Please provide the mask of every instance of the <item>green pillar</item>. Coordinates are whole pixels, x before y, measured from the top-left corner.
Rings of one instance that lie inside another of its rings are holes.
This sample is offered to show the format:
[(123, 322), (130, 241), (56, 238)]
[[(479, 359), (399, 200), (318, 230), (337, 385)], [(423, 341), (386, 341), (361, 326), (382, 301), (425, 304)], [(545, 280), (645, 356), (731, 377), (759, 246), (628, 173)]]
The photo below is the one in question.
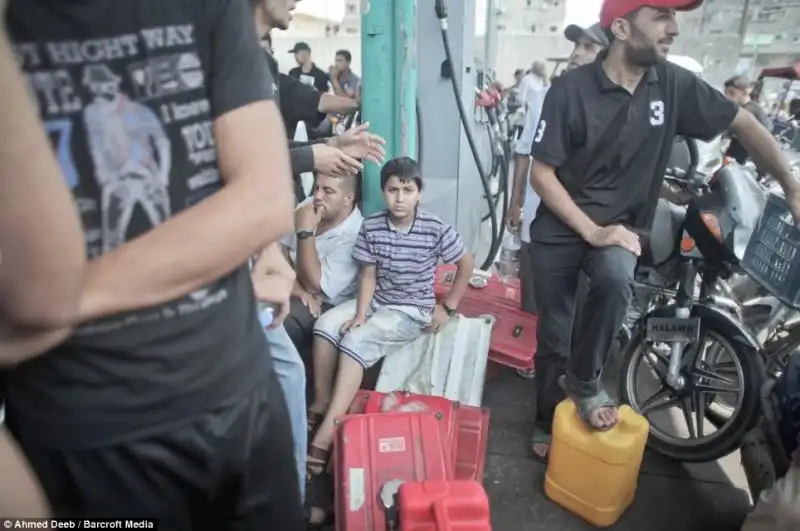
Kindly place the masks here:
[[(417, 151), (416, 99), (417, 83), (416, 52), (417, 0), (368, 0), (364, 5), (368, 6), (362, 16), (361, 34), (362, 38), (362, 107), (363, 120), (371, 123), (370, 130), (386, 139), (386, 151), (387, 159), (400, 156), (416, 157)], [(368, 162), (364, 169), (363, 188), (363, 214), (368, 215), (384, 207), (379, 178), (380, 168)]]

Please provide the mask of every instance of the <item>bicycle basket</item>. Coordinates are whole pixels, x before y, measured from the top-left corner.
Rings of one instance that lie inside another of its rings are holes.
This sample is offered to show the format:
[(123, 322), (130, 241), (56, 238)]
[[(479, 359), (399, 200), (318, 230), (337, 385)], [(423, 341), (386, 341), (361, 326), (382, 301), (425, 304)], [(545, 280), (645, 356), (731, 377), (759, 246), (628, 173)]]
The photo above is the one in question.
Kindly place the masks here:
[(800, 254), (797, 249), (800, 242), (800, 230), (794, 224), (791, 213), (784, 199), (774, 194), (769, 194), (764, 211), (756, 228), (748, 242), (744, 257), (740, 263), (741, 267), (755, 280), (769, 291), (783, 303), (795, 309), (800, 309)]

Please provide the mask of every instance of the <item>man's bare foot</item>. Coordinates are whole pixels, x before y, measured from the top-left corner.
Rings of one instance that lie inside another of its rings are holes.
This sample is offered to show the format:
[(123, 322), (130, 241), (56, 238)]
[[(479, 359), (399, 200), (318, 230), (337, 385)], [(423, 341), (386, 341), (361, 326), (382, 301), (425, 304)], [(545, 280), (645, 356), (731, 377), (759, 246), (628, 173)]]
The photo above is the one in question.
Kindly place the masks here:
[(566, 375), (559, 377), (559, 384), (566, 394), (573, 402), (576, 408), (578, 416), (585, 425), (592, 429), (599, 431), (605, 431), (609, 430), (615, 426), (619, 419), (619, 413), (617, 405), (605, 391), (601, 389), (595, 396), (577, 396), (571, 392), (566, 383), (567, 379)]
[(617, 423), (619, 419), (619, 413), (617, 407), (608, 406), (600, 407), (589, 413), (587, 419), (589, 426), (597, 430), (608, 430), (614, 427)]
[(542, 443), (534, 443), (532, 446), (532, 451), (537, 458), (543, 461), (547, 460), (549, 456), (550, 445)]
[(544, 430), (538, 427), (535, 427), (531, 444), (531, 450), (535, 458), (540, 461), (546, 463), (549, 457), (549, 453), (552, 440), (551, 435)]

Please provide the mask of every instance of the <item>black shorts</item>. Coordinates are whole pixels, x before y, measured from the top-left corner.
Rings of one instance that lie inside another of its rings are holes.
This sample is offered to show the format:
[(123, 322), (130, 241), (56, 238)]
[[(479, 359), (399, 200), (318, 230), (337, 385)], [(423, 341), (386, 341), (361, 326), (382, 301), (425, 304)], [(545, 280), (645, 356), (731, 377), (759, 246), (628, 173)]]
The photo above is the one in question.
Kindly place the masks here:
[(160, 531), (187, 531), (210, 528), (216, 531), (303, 531), (305, 527), (290, 427), (283, 394), (273, 373), (269, 382), (234, 406), (210, 413), (150, 437), (118, 445), (81, 450), (59, 451), (24, 448), (44, 488), (56, 516), (78, 518), (158, 518)]

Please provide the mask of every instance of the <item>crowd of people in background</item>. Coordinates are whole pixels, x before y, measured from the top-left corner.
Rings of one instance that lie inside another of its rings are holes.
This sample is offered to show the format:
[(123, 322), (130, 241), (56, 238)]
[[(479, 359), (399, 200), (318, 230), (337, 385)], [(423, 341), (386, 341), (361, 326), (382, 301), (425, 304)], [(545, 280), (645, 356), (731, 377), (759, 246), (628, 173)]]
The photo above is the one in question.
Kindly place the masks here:
[[(297, 42), (289, 52), (293, 55), (297, 65), (289, 70), (288, 75), (322, 93), (330, 93), (353, 100), (360, 105), (361, 95), (361, 78), (351, 69), (352, 57), (350, 51), (344, 49), (336, 51), (333, 64), (326, 70), (322, 70), (314, 63), (310, 46), (305, 42)], [(311, 131), (311, 137), (328, 136), (333, 133), (333, 129), (338, 121), (343, 116), (332, 114), (305, 121), (307, 130)], [(296, 127), (296, 123), (286, 123), (289, 131), (292, 135)]]

